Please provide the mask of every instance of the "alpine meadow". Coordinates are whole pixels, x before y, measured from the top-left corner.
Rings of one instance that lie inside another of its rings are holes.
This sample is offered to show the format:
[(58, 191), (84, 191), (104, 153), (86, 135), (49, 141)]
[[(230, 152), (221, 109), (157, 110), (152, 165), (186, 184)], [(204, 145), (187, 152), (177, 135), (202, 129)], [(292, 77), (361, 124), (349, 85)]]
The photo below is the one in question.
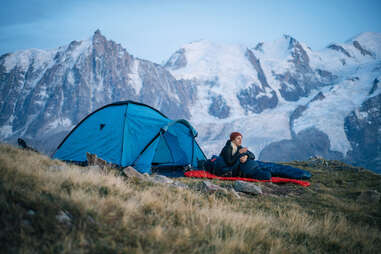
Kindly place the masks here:
[(377, 253), (381, 246), (381, 221), (380, 186), (381, 176), (364, 169), (350, 166), (337, 161), (316, 160), (292, 162), (287, 164), (311, 171), (313, 175), (310, 187), (287, 184), (260, 183), (263, 192), (260, 196), (234, 192), (231, 181), (212, 181), (226, 191), (207, 191), (204, 187), (204, 180), (177, 177), (178, 186), (155, 182), (142, 178), (124, 176), (119, 170), (69, 165), (34, 152), (21, 150), (8, 145), (0, 145), (0, 151), (0, 219), (1, 232), (0, 241), (2, 250), (9, 253), (254, 253)]

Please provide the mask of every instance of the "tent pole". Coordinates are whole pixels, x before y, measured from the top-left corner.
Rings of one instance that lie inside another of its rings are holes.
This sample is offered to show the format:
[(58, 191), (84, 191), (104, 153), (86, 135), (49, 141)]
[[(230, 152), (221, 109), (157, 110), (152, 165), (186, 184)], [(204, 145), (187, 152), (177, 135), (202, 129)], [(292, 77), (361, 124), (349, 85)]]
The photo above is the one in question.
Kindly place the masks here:
[(120, 160), (120, 164), (121, 166), (123, 161), (124, 145), (125, 131), (126, 125), (127, 113), (128, 107), (128, 103), (125, 108), (124, 114), (123, 129), (122, 143), (121, 152)]
[(161, 128), (160, 130), (153, 138), (144, 148), (139, 154), (135, 160), (133, 161), (131, 165), (134, 166), (135, 166), (135, 163), (145, 151), (155, 140), (159, 137), (163, 130)]

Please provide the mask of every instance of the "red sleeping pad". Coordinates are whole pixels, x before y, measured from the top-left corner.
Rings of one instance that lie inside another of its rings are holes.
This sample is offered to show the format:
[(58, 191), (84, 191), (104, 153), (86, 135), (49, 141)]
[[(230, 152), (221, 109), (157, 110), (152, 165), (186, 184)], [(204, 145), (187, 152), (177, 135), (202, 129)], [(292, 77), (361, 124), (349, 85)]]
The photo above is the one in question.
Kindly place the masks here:
[(193, 171), (188, 171), (183, 174), (187, 177), (202, 178), (214, 179), (235, 181), (238, 180), (252, 182), (266, 182), (281, 183), (285, 183), (289, 182), (301, 185), (302, 186), (307, 187), (311, 184), (309, 182), (300, 180), (284, 178), (277, 177), (273, 177), (269, 180), (259, 180), (250, 178), (234, 177), (220, 177), (206, 171), (200, 170), (195, 170)]

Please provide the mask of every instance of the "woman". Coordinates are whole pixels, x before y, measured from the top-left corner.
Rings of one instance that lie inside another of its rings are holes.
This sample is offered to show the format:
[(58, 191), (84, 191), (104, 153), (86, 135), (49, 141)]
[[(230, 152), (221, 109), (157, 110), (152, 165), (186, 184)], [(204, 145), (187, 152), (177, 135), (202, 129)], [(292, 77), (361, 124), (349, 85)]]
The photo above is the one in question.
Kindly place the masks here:
[(231, 170), (232, 176), (240, 176), (262, 180), (270, 180), (272, 176), (276, 176), (289, 178), (300, 179), (309, 179), (311, 176), (310, 172), (296, 168), (290, 166), (272, 163), (257, 161), (255, 161), (255, 157), (253, 153), (249, 151), (246, 147), (242, 147), (242, 134), (238, 132), (234, 132), (230, 134), (230, 139), (227, 141), (220, 154), (223, 159), (224, 160), (220, 160), (218, 167), (224, 169), (221, 171), (226, 172), (227, 170)]
[(270, 172), (259, 169), (257, 163), (254, 161), (256, 156), (245, 147), (242, 147), (242, 134), (238, 132), (234, 132), (230, 134), (230, 139), (226, 143), (220, 154), (224, 161), (227, 166), (231, 168), (233, 176), (241, 176), (253, 178), (261, 180), (267, 180), (271, 179), (271, 174)]

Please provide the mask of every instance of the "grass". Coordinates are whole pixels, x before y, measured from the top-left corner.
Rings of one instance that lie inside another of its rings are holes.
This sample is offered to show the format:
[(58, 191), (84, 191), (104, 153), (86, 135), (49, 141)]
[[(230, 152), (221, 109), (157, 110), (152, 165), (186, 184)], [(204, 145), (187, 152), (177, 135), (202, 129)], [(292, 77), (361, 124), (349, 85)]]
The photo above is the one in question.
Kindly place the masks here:
[[(178, 179), (188, 185), (189, 189), (176, 188), (132, 179), (126, 179), (116, 171), (105, 173), (94, 172), (88, 169), (66, 164), (32, 152), (20, 150), (8, 145), (0, 145), (0, 243), (5, 253), (377, 253), (381, 247), (381, 202), (361, 202), (357, 200), (361, 192), (369, 190), (381, 191), (381, 177), (369, 171), (352, 167), (332, 160), (326, 165), (311, 165), (307, 162), (293, 162), (288, 164), (312, 171), (311, 186), (306, 188), (290, 184), (277, 185), (268, 183), (260, 183), (265, 195), (253, 196), (242, 194), (240, 200), (230, 193), (209, 194), (199, 191), (200, 180), (185, 178)], [(213, 183), (229, 188), (233, 182), (213, 181)], [(67, 220), (58, 219), (61, 214), (66, 214)]]

